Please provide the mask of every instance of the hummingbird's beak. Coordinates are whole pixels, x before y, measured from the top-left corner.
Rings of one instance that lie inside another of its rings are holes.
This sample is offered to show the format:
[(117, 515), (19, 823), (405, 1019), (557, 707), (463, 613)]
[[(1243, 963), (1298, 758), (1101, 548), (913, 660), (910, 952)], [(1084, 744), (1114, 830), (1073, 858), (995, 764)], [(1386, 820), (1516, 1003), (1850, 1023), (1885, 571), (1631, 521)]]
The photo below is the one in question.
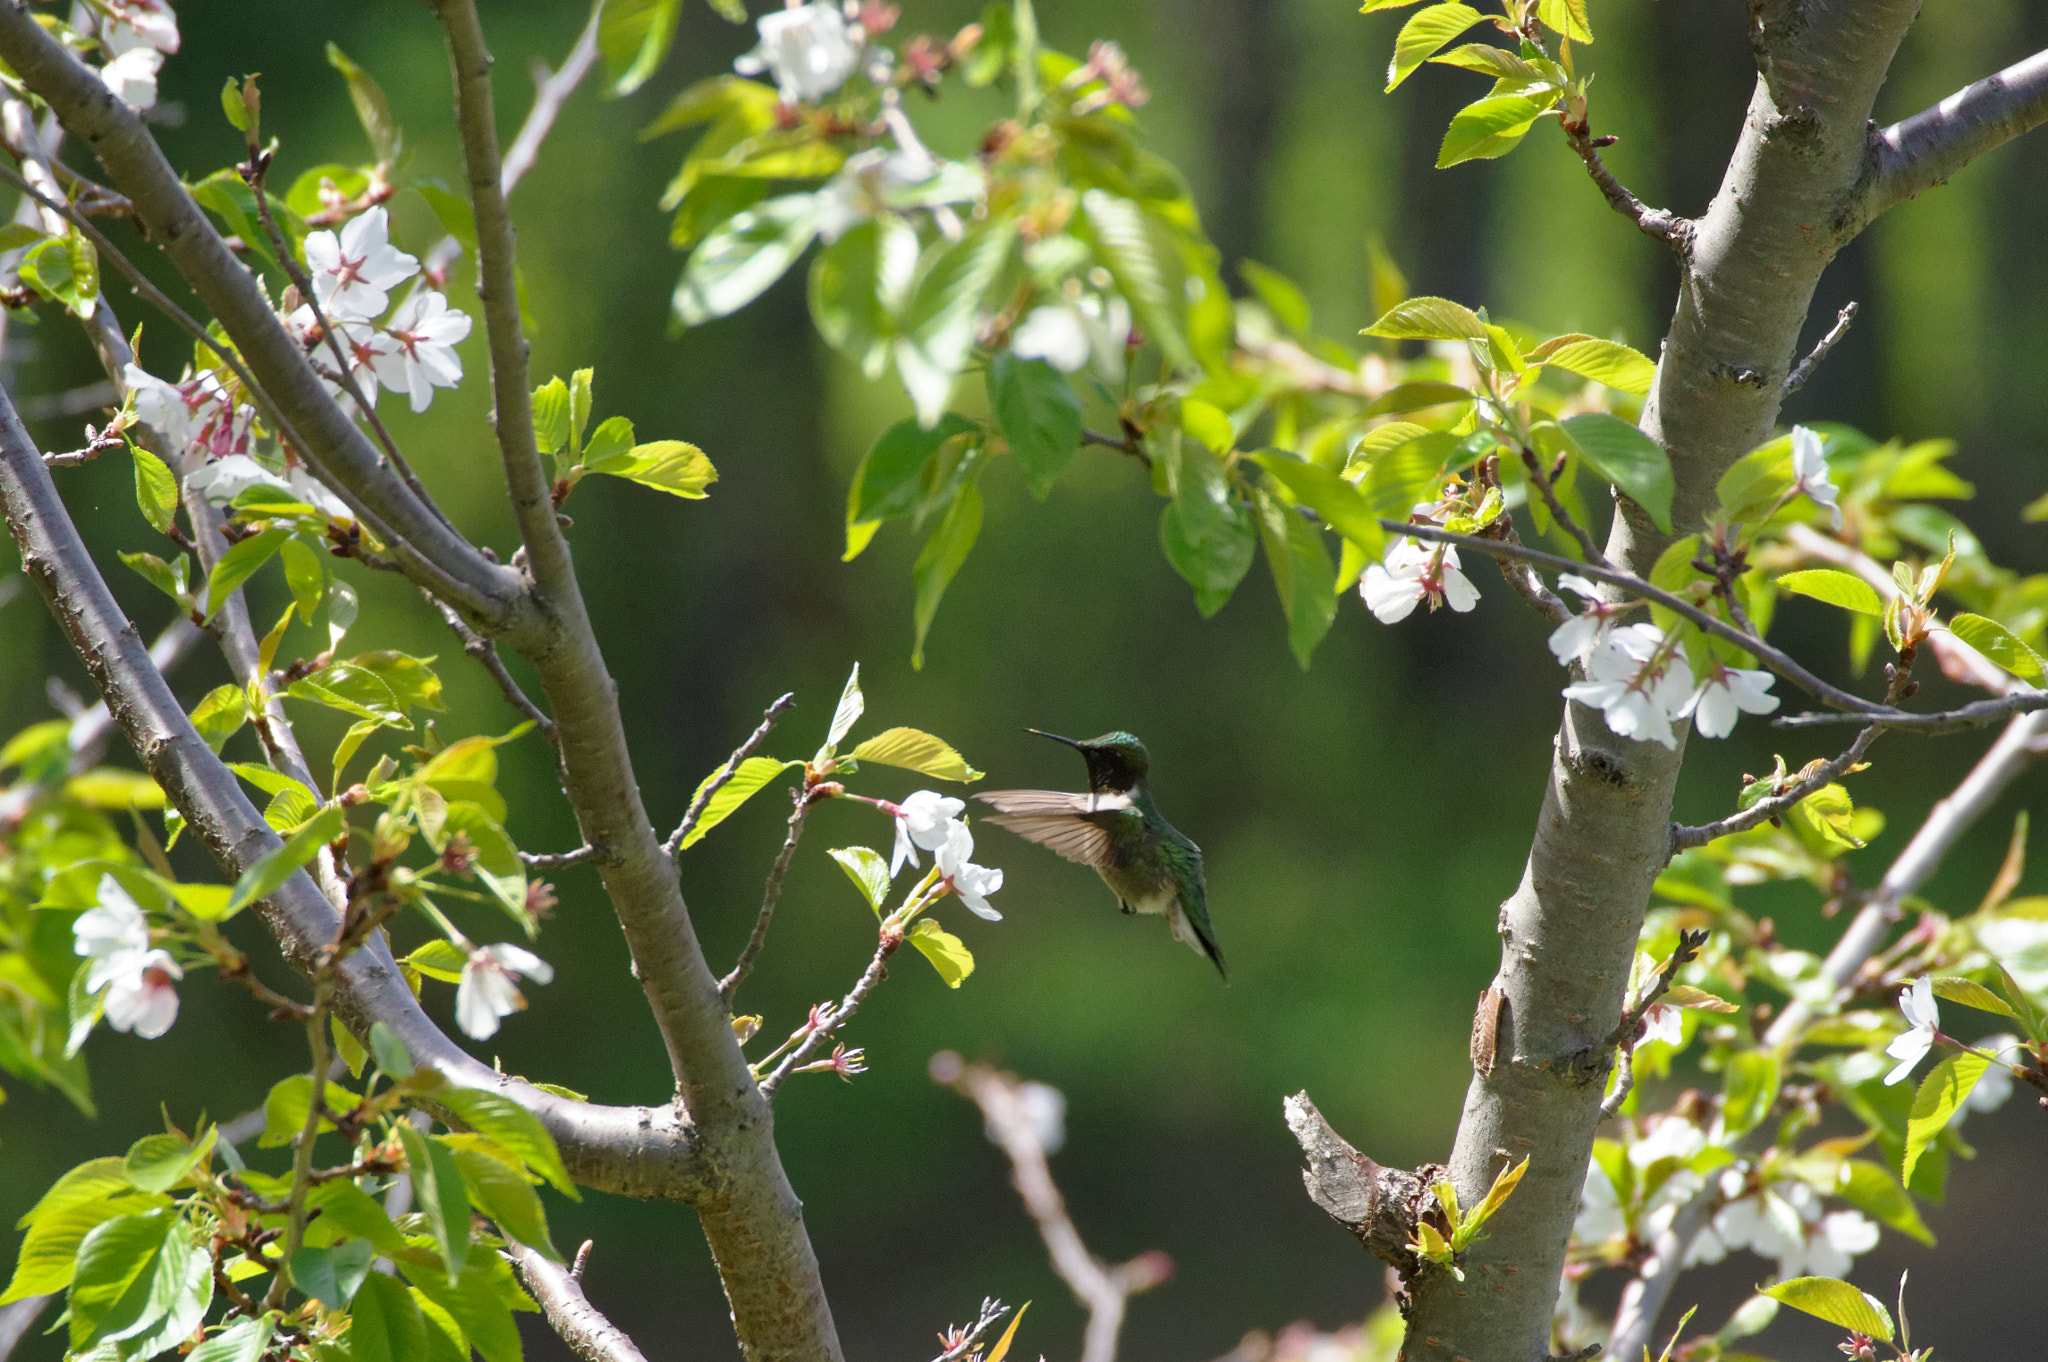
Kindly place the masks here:
[(1084, 746), (1081, 742), (1056, 734), (1027, 727), (1026, 732), (1047, 738), (1078, 749)]

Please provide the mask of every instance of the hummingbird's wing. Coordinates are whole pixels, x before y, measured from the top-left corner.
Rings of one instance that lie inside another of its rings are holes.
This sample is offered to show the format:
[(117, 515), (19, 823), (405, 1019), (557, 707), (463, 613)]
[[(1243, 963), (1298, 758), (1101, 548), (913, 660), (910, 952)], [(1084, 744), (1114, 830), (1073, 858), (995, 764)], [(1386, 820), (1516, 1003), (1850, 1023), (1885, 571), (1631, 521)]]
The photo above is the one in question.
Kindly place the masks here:
[(999, 811), (986, 819), (1044, 846), (1071, 861), (1097, 868), (1114, 863), (1113, 845), (1109, 832), (1112, 821), (1129, 816), (1130, 802), (1127, 796), (1078, 794), (1030, 790), (988, 791), (975, 797)]

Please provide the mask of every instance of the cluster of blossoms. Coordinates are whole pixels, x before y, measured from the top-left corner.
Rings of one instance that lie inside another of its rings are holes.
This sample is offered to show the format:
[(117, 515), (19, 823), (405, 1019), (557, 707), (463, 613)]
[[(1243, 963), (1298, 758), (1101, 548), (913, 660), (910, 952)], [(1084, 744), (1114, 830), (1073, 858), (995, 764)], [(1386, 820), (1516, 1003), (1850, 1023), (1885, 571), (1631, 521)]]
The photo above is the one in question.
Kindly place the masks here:
[(481, 947), (467, 946), (468, 958), (462, 969), (456, 995), (456, 1022), (464, 1033), (477, 1040), (487, 1040), (499, 1030), (501, 1019), (528, 1006), (517, 982), (520, 975), (542, 985), (553, 981), (553, 967), (526, 949), (504, 942)]
[(879, 84), (888, 79), (894, 56), (885, 48), (870, 44), (870, 38), (891, 26), (896, 16), (894, 6), (821, 3), (797, 4), (762, 16), (757, 22), (759, 45), (734, 61), (734, 69), (744, 75), (770, 74), (784, 103), (814, 103), (835, 91), (865, 65), (869, 79)]
[(104, 988), (103, 1013), (112, 1027), (150, 1039), (164, 1035), (176, 1020), (179, 1003), (174, 983), (183, 977), (183, 970), (166, 950), (151, 947), (148, 922), (142, 909), (112, 874), (103, 875), (97, 887), (98, 906), (81, 914), (73, 925), (75, 953), (90, 960), (85, 985), (87, 994), (98, 994)]
[(157, 77), (166, 56), (179, 50), (180, 38), (175, 14), (164, 0), (113, 0), (102, 7), (99, 40), (105, 59), (99, 75), (109, 90), (124, 103), (137, 111), (152, 108), (157, 100)]
[(952, 891), (975, 914), (989, 921), (1001, 921), (1001, 914), (988, 903), (988, 896), (1002, 889), (1004, 871), (973, 864), (974, 839), (965, 821), (958, 816), (966, 809), (962, 800), (927, 790), (916, 792), (894, 808), (896, 835), (890, 871), (892, 878), (905, 863), (918, 866), (918, 848), (933, 852), (942, 889)]
[(349, 372), (366, 401), (373, 403), (379, 386), (408, 396), (414, 413), (427, 410), (435, 388), (455, 388), (462, 377), (462, 365), (453, 347), (469, 335), (473, 322), (467, 314), (450, 307), (444, 294), (430, 287), (415, 287), (385, 322), (376, 320), (390, 307), (390, 291), (419, 273), (419, 260), (391, 244), (386, 209), (375, 205), (352, 219), (338, 232), (320, 231), (307, 235), (304, 250), (318, 313), (309, 301), (286, 317), (286, 328), (306, 346), (331, 394), (346, 405), (345, 385), (322, 363), (334, 355), (319, 324), (322, 315), (347, 359)]

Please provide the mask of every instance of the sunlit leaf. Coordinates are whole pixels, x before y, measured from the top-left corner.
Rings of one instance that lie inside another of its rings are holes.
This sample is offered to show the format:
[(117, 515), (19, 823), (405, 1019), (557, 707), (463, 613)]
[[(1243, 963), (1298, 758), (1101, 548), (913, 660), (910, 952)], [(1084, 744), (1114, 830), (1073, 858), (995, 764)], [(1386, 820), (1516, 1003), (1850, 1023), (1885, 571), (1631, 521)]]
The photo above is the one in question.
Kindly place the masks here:
[(974, 970), (974, 959), (963, 943), (929, 918), (921, 918), (913, 922), (906, 935), (907, 940), (929, 960), (949, 987), (957, 988)]
[(1808, 569), (1787, 573), (1772, 580), (1775, 587), (1867, 615), (1882, 616), (1884, 609), (1883, 601), (1868, 583), (1851, 574), (1831, 569)]
[(1888, 1343), (1892, 1341), (1893, 1329), (1889, 1314), (1879, 1301), (1845, 1282), (1830, 1278), (1808, 1276), (1796, 1278), (1761, 1288), (1763, 1294), (1837, 1326)]
[[(696, 823), (681, 843), (683, 850), (693, 846), (784, 770), (801, 766), (802, 762), (784, 761), (761, 757), (750, 757), (742, 762), (729, 780), (712, 795)], [(708, 776), (697, 789), (700, 795), (713, 778)]]

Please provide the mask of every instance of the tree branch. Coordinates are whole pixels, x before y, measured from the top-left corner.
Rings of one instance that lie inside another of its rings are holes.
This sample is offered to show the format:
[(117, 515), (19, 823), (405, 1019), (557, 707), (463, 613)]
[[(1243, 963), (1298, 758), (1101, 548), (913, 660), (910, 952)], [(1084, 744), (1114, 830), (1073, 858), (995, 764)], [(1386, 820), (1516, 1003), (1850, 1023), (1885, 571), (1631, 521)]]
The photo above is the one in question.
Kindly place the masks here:
[(765, 945), (765, 939), (778, 904), (785, 876), (801, 836), (812, 800), (807, 790), (797, 794), (794, 808), (788, 820), (785, 840), (770, 870), (764, 887), (763, 900), (753, 929), (733, 968), (720, 982), (720, 991), (728, 1011), (732, 1008), (737, 990), (747, 978)]
[(1667, 210), (1651, 208), (1633, 194), (1608, 170), (1599, 154), (1598, 147), (1613, 143), (1614, 138), (1594, 138), (1585, 122), (1574, 124), (1567, 120), (1562, 125), (1569, 144), (1585, 165), (1590, 176), (1612, 208), (1635, 224), (1644, 234), (1665, 243), (1683, 263), (1690, 257), (1693, 223)]
[(456, 636), (465, 653), (479, 663), (490, 674), (508, 703), (532, 723), (551, 746), (559, 747), (560, 739), (556, 723), (528, 697), (508, 670), (494, 643), (471, 630), (452, 606), (429, 597), (450, 629)]
[(726, 762), (704, 782), (693, 798), (678, 826), (663, 845), (663, 850), (671, 857), (679, 855), (681, 846), (701, 817), (710, 800), (732, 777), (739, 767), (765, 740), (782, 714), (795, 705), (794, 692), (786, 693), (770, 704), (761, 722), (749, 737), (731, 753)]
[(1779, 817), (1809, 795), (1835, 781), (1857, 764), (1885, 726), (1872, 723), (1859, 733), (1849, 748), (1835, 758), (1821, 764), (1781, 793), (1758, 801), (1755, 805), (1710, 824), (1698, 826), (1673, 825), (1671, 843), (1673, 854), (1747, 830)]
[(1850, 301), (1839, 312), (1836, 322), (1807, 355), (1788, 375), (1781, 388), (1781, 397), (1788, 397), (1805, 385), (1830, 352), (1846, 334), (1858, 311), (1858, 302)]
[(134, 203), (137, 220), (220, 320), (258, 384), (299, 438), (300, 452), (361, 499), (366, 509), (420, 556), (410, 569), (432, 566), (431, 586), (476, 618), (507, 629), (526, 615), (524, 590), (516, 575), (490, 562), (424, 506), (332, 398), (256, 283), (190, 197), (137, 115), (115, 98), (102, 81), (42, 29), (29, 10), (0, 4), (0, 57), (54, 110), (66, 128), (90, 144), (116, 186)]
[(964, 1065), (957, 1053), (942, 1051), (929, 1063), (932, 1078), (972, 1099), (984, 1114), (989, 1139), (1003, 1149), (1013, 1167), (1013, 1183), (1046, 1246), (1054, 1268), (1088, 1314), (1081, 1362), (1113, 1362), (1129, 1298), (1164, 1282), (1171, 1276), (1173, 1263), (1163, 1252), (1151, 1251), (1114, 1266), (1090, 1253), (1068, 1214), (1062, 1196), (1050, 1173), (1044, 1136), (1022, 1097), (1023, 1086), (1014, 1076), (982, 1064)]
[(1892, 207), (1942, 183), (1979, 156), (2048, 121), (2048, 51), (2040, 52), (1978, 81), (1905, 120), (1869, 133), (1872, 170), (1848, 214), (1858, 229)]
[(542, 144), (551, 129), (562, 106), (594, 65), (599, 53), (599, 36), (602, 4), (593, 6), (591, 16), (559, 70), (537, 80), (535, 100), (504, 158), (500, 181), (502, 194), (507, 197), (535, 162)]
[(592, 1244), (586, 1240), (577, 1256), (575, 1269), (567, 1268), (526, 1245), (507, 1237), (505, 1253), (557, 1335), (585, 1362), (646, 1362), (643, 1355), (628, 1335), (614, 1325), (588, 1301), (581, 1284), (581, 1272)]

